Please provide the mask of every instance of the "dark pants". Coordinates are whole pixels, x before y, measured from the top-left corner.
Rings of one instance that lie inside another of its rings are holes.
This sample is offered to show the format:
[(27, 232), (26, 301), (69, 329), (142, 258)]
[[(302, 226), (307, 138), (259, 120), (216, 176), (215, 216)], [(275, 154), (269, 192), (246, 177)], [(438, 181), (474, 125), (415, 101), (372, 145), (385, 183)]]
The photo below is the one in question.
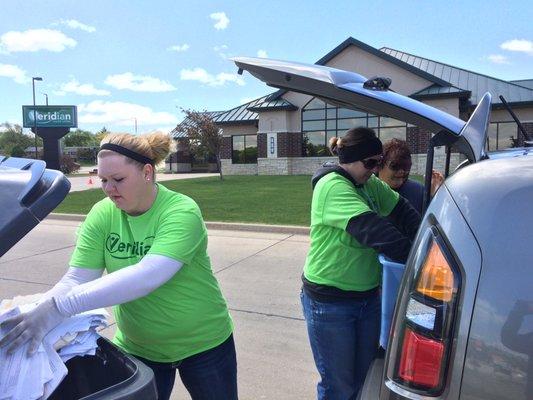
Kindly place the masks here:
[(348, 299), (331, 302), (321, 302), (311, 299), (302, 291), (301, 299), (311, 347), (316, 366), (321, 378), (317, 386), (317, 399), (322, 400), (342, 400), (355, 399), (364, 382), (367, 371), (377, 352), (380, 327), (380, 313), (381, 305), (379, 293), (365, 299)]
[(166, 363), (154, 362), (140, 357), (136, 357), (152, 369), (155, 377), (159, 400), (169, 400), (174, 384), (176, 368), (183, 383), (193, 400), (238, 400), (237, 387), (237, 365), (234, 341), (232, 334), (225, 342), (214, 348), (176, 362)]

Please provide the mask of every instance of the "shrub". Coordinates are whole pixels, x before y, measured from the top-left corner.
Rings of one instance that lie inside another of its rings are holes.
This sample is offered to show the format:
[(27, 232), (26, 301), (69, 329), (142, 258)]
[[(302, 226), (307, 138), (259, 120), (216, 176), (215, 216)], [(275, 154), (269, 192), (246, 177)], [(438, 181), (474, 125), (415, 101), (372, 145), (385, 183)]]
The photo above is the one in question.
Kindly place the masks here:
[(76, 163), (71, 157), (67, 155), (63, 155), (60, 160), (60, 170), (65, 174), (70, 174), (79, 170), (80, 168), (80, 164)]

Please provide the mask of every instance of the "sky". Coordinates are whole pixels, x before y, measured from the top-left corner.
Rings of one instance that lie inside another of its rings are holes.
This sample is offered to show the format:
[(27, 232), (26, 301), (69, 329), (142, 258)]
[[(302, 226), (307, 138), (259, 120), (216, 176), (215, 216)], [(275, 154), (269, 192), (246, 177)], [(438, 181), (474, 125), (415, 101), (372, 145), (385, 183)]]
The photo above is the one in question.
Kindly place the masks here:
[(95, 132), (105, 127), (110, 131), (135, 133), (135, 121), (138, 134), (155, 130), (169, 131), (184, 118), (181, 109), (217, 111), (229, 109), (274, 91), (247, 73), (240, 76), (230, 58), (236, 56), (263, 57), (308, 63), (314, 63), (346, 39), (352, 37), (376, 48), (388, 47), (506, 80), (533, 79), (533, 7), (529, 1), (443, 1), (419, 0), (389, 1), (337, 0), (332, 2), (276, 0), (262, 1), (94, 0), (88, 1), (76, 0), (0, 0), (0, 122), (22, 123), (22, 105), (32, 105), (32, 77), (42, 77), (43, 81), (35, 81), (36, 104), (44, 106), (47, 93), (49, 105), (76, 105), (78, 109), (78, 128)]

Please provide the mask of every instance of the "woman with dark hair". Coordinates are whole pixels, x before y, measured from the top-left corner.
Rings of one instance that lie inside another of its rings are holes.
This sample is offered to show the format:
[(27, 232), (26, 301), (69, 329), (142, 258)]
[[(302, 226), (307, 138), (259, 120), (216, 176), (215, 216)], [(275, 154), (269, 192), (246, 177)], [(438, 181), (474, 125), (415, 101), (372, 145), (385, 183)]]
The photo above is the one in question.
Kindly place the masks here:
[[(387, 142), (383, 146), (383, 160), (380, 166), (378, 173), (379, 178), (386, 183), (403, 197), (408, 200), (417, 211), (422, 214), (424, 190), (424, 186), (414, 180), (408, 179), (412, 164), (410, 149), (405, 141), (394, 138)], [(431, 192), (432, 197), (445, 178), (438, 172), (434, 170), (432, 173)]]
[(402, 197), (374, 175), (382, 159), (382, 145), (372, 129), (361, 127), (348, 130), (342, 138), (333, 137), (330, 141), (330, 151), (339, 156), (339, 165), (334, 168), (325, 168), (317, 172), (313, 178), (313, 194), (311, 210), (311, 242), (302, 277), (303, 283), (301, 297), (310, 343), (316, 366), (321, 377), (317, 387), (317, 399), (355, 399), (361, 387), (370, 364), (378, 348), (380, 324), (380, 303), (381, 266), (378, 260), (378, 254), (383, 253), (393, 260), (405, 262), (420, 221), (420, 216)]

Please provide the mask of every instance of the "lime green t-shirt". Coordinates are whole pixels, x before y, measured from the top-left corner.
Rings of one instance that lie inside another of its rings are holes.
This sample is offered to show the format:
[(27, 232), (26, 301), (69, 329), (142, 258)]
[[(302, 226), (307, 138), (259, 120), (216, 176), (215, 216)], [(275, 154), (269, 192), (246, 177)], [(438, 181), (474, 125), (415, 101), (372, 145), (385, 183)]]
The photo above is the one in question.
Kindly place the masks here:
[(127, 352), (156, 362), (173, 362), (215, 347), (225, 341), (232, 333), (233, 325), (227, 306), (211, 267), (210, 259), (207, 253), (207, 231), (197, 204), (191, 198), (158, 185), (158, 194), (151, 208), (141, 216), (130, 216), (118, 208), (107, 198), (94, 205), (79, 230), (76, 247), (70, 262), (71, 266), (85, 268), (104, 268), (110, 273), (137, 263), (147, 254), (163, 255), (183, 263), (182, 268), (167, 282), (146, 296), (114, 307), (114, 311), (117, 327), (114, 343)]
[(331, 286), (344, 290), (357, 291), (365, 291), (377, 287), (381, 282), (381, 267), (375, 250), (360, 243), (345, 230), (351, 217), (372, 211), (381, 216), (387, 216), (397, 204), (399, 196), (386, 184), (373, 175), (362, 187), (356, 187), (346, 178), (336, 172), (332, 172), (321, 178), (316, 185), (313, 192), (311, 211), (310, 249), (307, 256), (304, 268), (304, 275), (306, 279), (314, 283)]

